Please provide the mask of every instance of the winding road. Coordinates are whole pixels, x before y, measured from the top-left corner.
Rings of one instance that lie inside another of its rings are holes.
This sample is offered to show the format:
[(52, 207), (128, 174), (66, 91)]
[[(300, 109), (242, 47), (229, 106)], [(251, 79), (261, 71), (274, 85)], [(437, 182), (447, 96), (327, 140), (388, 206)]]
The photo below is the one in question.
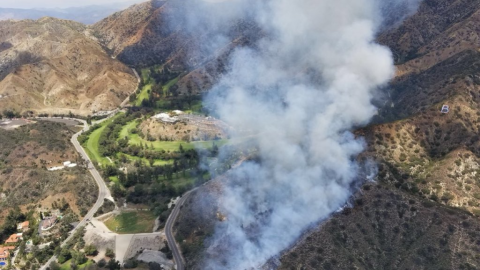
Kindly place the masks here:
[[(84, 126), (82, 130), (72, 136), (71, 141), (74, 146), (76, 150), (87, 163), (88, 169), (92, 175), (96, 182), (99, 188), (99, 192), (98, 197), (96, 202), (93, 206), (75, 228), (71, 231), (69, 236), (65, 239), (61, 245), (63, 247), (75, 234), (78, 229), (85, 226), (88, 221), (93, 218), (94, 215), (101, 206), (102, 206), (105, 199), (111, 200), (113, 203), (113, 198), (106, 184), (103, 179), (78, 141), (78, 136), (89, 129), (89, 127), (85, 121), (80, 119), (70, 119), (75, 120), (83, 123)], [(58, 258), (54, 254), (39, 270), (44, 270), (54, 261)], [(48, 120), (51, 118), (39, 118), (44, 120)]]
[[(78, 137), (84, 132), (88, 131), (89, 127), (85, 120), (70, 118), (62, 118), (65, 119), (74, 120), (83, 123), (83, 129), (72, 136), (71, 141), (76, 150), (87, 163), (87, 167), (95, 180), (99, 188), (98, 198), (96, 202), (85, 216), (73, 230), (67, 238), (61, 243), (62, 248), (75, 234), (78, 229), (85, 226), (103, 204), (104, 200), (107, 199), (114, 202), (113, 198), (111, 195), (110, 191), (105, 182), (85, 151), (78, 141)], [(176, 264), (176, 270), (184, 270), (184, 260), (181, 251), (177, 244), (173, 235), (172, 228), (179, 214), (181, 207), (194, 189), (184, 194), (179, 200), (172, 211), (172, 212), (167, 220), (165, 228), (165, 234)], [(51, 263), (57, 260), (57, 256), (53, 255), (39, 270), (46, 270)], [(37, 118), (43, 120), (53, 120), (58, 118)]]
[[(96, 202), (93, 206), (75, 228), (71, 231), (69, 236), (65, 239), (61, 245), (63, 247), (75, 234), (78, 229), (85, 226), (103, 204), (104, 200), (107, 199), (114, 202), (114, 200), (107, 185), (83, 148), (78, 141), (78, 137), (84, 132), (88, 131), (89, 127), (85, 121), (81, 119), (69, 118), (64, 118), (62, 119), (74, 120), (83, 123), (83, 127), (82, 130), (72, 136), (71, 141), (76, 150), (87, 163), (87, 167), (97, 184), (99, 188), (98, 198)], [(184, 259), (180, 249), (175, 240), (172, 230), (181, 208), (184, 203), (189, 196), (196, 188), (185, 193), (178, 201), (167, 220), (165, 227), (165, 233), (168, 243), (173, 255), (176, 266), (176, 270), (184, 270)], [(57, 256), (53, 255), (39, 270), (46, 270), (51, 263), (57, 260)], [(53, 120), (58, 118), (37, 118), (43, 120)]]
[(173, 226), (179, 214), (181, 208), (184, 203), (189, 196), (195, 189), (194, 189), (187, 192), (179, 199), (167, 220), (165, 227), (165, 233), (170, 250), (171, 249), (176, 266), (176, 270), (184, 270), (184, 264), (185, 262), (182, 253), (175, 240), (173, 233)]

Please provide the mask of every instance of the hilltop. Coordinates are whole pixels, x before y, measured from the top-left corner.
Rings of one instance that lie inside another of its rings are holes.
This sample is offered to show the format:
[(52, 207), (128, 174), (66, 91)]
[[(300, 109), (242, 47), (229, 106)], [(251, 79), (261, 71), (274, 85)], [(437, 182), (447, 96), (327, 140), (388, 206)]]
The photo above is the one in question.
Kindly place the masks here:
[(111, 58), (89, 33), (85, 25), (71, 21), (46, 17), (38, 20), (4, 21), (0, 24), (0, 107), (21, 112), (29, 110), (41, 113), (61, 113), (66, 114), (70, 112), (83, 115), (91, 114), (95, 110), (107, 110), (115, 108), (136, 89), (137, 81), (131, 69), (118, 61)]

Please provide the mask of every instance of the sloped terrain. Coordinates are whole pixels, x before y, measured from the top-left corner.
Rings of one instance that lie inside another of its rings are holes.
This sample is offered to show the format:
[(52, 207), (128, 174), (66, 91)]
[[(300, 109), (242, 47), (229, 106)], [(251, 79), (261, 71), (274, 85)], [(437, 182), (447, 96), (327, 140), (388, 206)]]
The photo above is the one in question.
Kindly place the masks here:
[[(478, 1), (437, 1), (423, 1), (417, 13), (405, 20), (403, 24), (380, 35), (379, 40), (391, 48), (396, 58), (397, 75), (389, 87), (390, 97), (380, 110), (375, 124), (357, 131), (357, 136), (364, 136), (368, 144), (367, 150), (359, 159), (375, 159), (379, 169), (377, 180), (381, 183), (367, 185), (356, 195), (355, 206), (336, 215), (316, 229), (280, 258), (282, 269), (478, 269), (478, 231), (480, 211), (480, 191), (478, 130), (479, 126), (479, 59), (478, 18), (480, 7)], [(450, 111), (445, 114), (440, 112), (443, 105), (449, 105)]]
[(478, 257), (480, 236), (478, 232), (480, 225), (478, 219), (454, 209), (446, 208), (395, 189), (378, 184), (368, 184), (363, 187), (361, 194), (355, 201), (355, 206), (335, 215), (329, 220), (307, 235), (295, 246), (280, 258), (281, 266), (277, 269), (430, 269), (435, 270), (446, 269), (475, 269), (480, 262)]
[(28, 110), (51, 113), (76, 113), (86, 115), (95, 111), (112, 109), (116, 107), (136, 89), (136, 79), (133, 73), (129, 68), (118, 61), (110, 58), (99, 44), (88, 36), (87, 26), (75, 22), (50, 18), (43, 18), (36, 21), (31, 20), (17, 21), (5, 21), (0, 24), (0, 42), (1, 46), (0, 57), (0, 107), (11, 109), (21, 112)]
[[(480, 92), (479, 19), (480, 5), (478, 1), (461, 0), (455, 1), (429, 0), (422, 2), (416, 14), (409, 17), (402, 24), (383, 33), (378, 38), (380, 42), (391, 48), (394, 54), (397, 70), (396, 76), (387, 89), (389, 93), (372, 125), (355, 131), (356, 135), (366, 138), (367, 148), (358, 160), (375, 160), (378, 167), (377, 182), (368, 183), (353, 196), (352, 205), (304, 234), (298, 243), (267, 263), (263, 269), (475, 269), (480, 265), (478, 254), (480, 219), (480, 147), (479, 142)], [(187, 239), (187, 263), (194, 269), (199, 269), (203, 256), (208, 256), (208, 237), (195, 237), (196, 232), (210, 232), (219, 221), (212, 224), (204, 219), (215, 219), (213, 205), (204, 216), (189, 214), (190, 234), (185, 234), (185, 224), (179, 224), (179, 232)], [(450, 111), (446, 114), (439, 112), (444, 104), (449, 105)], [(189, 213), (195, 204), (190, 204), (184, 211)], [(199, 224), (210, 224), (206, 229)], [(200, 189), (209, 194), (216, 192)]]
[(55, 200), (65, 199), (77, 215), (84, 215), (97, 198), (97, 186), (86, 170), (80, 166), (75, 168), (53, 172), (47, 171), (46, 167), (57, 166), (65, 161), (77, 162), (81, 165), (81, 160), (70, 141), (73, 132), (63, 124), (48, 122), (39, 122), (8, 131), (0, 129), (0, 206), (2, 210), (0, 214), (0, 223), (8, 213), (8, 209), (18, 206), (24, 208), (40, 206), (50, 208)]
[(188, 29), (187, 22), (177, 19), (172, 19), (173, 14), (179, 10), (187, 12), (188, 6), (180, 1), (174, 1), (152, 0), (147, 2), (135, 5), (125, 10), (108, 17), (92, 26), (92, 32), (112, 55), (126, 64), (139, 67), (158, 66), (171, 72), (181, 73), (181, 77), (177, 85), (179, 93), (184, 94), (189, 93), (193, 94), (207, 90), (223, 71), (227, 60), (227, 55), (237, 46), (241, 46), (257, 39), (261, 33), (252, 23), (245, 21), (235, 21), (225, 26), (226, 39), (217, 44), (216, 49), (207, 48), (201, 44), (211, 44), (212, 33), (205, 32), (193, 32)]

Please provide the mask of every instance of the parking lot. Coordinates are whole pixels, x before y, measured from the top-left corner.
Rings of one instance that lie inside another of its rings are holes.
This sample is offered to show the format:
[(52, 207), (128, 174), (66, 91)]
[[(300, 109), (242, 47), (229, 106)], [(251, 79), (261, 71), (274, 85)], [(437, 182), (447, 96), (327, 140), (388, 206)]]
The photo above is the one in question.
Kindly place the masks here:
[(32, 122), (32, 121), (25, 119), (7, 119), (3, 120), (0, 120), (0, 128), (7, 130), (12, 130), (21, 126), (26, 125)]

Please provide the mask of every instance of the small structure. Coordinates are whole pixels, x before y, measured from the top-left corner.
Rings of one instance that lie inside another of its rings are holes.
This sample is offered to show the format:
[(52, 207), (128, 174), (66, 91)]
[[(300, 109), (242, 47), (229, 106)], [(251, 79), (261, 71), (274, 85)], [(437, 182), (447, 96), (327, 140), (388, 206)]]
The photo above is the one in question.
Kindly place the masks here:
[(58, 166), (54, 166), (47, 169), (49, 171), (54, 171), (61, 170), (65, 168), (72, 168), (77, 166), (77, 164), (75, 163), (73, 163), (69, 161), (65, 161), (64, 163), (63, 161), (63, 167), (62, 165)]
[(65, 161), (67, 162), (63, 162), (63, 166), (66, 167), (70, 168), (75, 167), (78, 165), (75, 163), (69, 162), (71, 161)]
[(17, 243), (21, 240), (23, 239), (22, 236), (24, 234), (20, 233), (16, 233), (18, 234), (12, 234), (5, 242), (5, 244), (13, 244)]
[(41, 230), (48, 230), (50, 229), (56, 224), (57, 220), (57, 216), (54, 215), (49, 217), (44, 218), (41, 222)]
[(17, 230), (25, 232), (26, 231), (29, 229), (29, 221), (24, 221), (26, 222), (19, 223), (17, 226)]
[(159, 121), (166, 123), (173, 124), (179, 121), (179, 118), (176, 116), (171, 116), (170, 114), (164, 113), (159, 113), (161, 114), (154, 115), (153, 118)]
[(0, 262), (4, 262), (9, 260), (8, 259), (10, 256), (11, 250), (13, 250), (16, 248), (13, 246), (3, 246), (5, 247), (0, 247)]
[(54, 171), (61, 170), (65, 168), (64, 166), (56, 166), (48, 168), (48, 171)]
[(443, 105), (441, 111), (441, 113), (445, 113), (445, 114), (449, 112), (449, 105)]
[(180, 110), (174, 110), (171, 112), (177, 115), (181, 115), (185, 113), (184, 112)]

